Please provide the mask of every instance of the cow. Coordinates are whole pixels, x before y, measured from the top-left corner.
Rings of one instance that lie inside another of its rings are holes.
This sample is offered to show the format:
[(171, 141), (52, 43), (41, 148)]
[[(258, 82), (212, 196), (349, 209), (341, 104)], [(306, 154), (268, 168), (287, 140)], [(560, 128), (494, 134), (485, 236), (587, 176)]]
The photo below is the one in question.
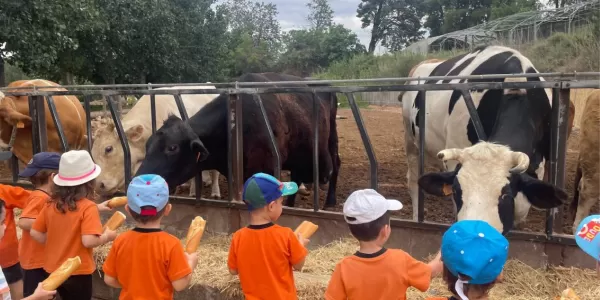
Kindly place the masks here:
[[(419, 124), (419, 114), (424, 113), (418, 109), (421, 91), (408, 91), (402, 95), (403, 115), (405, 134), (405, 146), (408, 165), (407, 179), (413, 206), (413, 218), (417, 219), (418, 186), (431, 195), (453, 198), (455, 211), (458, 220), (469, 219), (479, 219), (485, 221), (504, 234), (525, 220), (531, 206), (542, 209), (555, 208), (566, 200), (566, 193), (560, 188), (540, 180), (544, 174), (544, 162), (549, 159), (550, 143), (551, 94), (548, 89), (525, 89), (491, 90), (481, 89), (470, 91), (488, 142), (479, 140), (462, 95), (460, 91), (426, 91), (426, 126), (424, 154), (428, 163), (440, 170), (418, 177), (418, 143), (419, 129), (425, 124)], [(415, 69), (411, 77), (538, 73), (531, 61), (516, 50), (500, 46), (483, 46), (444, 61), (422, 64)], [(544, 81), (541, 77), (519, 78), (506, 78), (459, 80), (410, 80), (408, 84), (429, 84), (469, 82)]]
[[(124, 153), (112, 119), (94, 131), (94, 141), (91, 153), (95, 161), (103, 170), (96, 180), (97, 188), (100, 193), (106, 196), (112, 195), (119, 189), (124, 188)], [(145, 145), (152, 132), (151, 106), (150, 95), (143, 95), (122, 119), (122, 124), (130, 149), (132, 174), (136, 172), (145, 156)], [(180, 115), (173, 95), (155, 95), (156, 117), (156, 127), (160, 128), (169, 115)], [(181, 97), (188, 116), (195, 114), (205, 105), (216, 98), (219, 94), (183, 94)], [(212, 185), (211, 197), (220, 198), (219, 174), (216, 170), (212, 170), (209, 178), (209, 171), (202, 171), (202, 178), (205, 185)], [(172, 87), (157, 88), (157, 90), (170, 89), (215, 89), (215, 86), (176, 86)], [(195, 196), (195, 185), (191, 179), (189, 196)]]
[[(242, 107), (243, 137), (243, 180), (258, 172), (273, 173), (275, 168), (269, 135), (266, 129), (257, 100), (261, 98), (280, 154), (282, 170), (289, 170), (291, 179), (299, 185), (303, 183), (313, 183), (313, 136), (314, 128), (312, 124), (313, 98), (311, 93), (288, 93), (284, 94), (239, 95)], [(175, 116), (169, 116), (162, 128), (150, 137), (146, 145), (146, 155), (136, 175), (152, 173), (162, 176), (170, 186), (179, 185), (194, 176), (198, 169), (215, 169), (223, 174), (227, 174), (228, 158), (228, 147), (227, 138), (229, 113), (227, 110), (228, 94), (222, 94), (187, 121), (183, 121)], [(325, 208), (336, 206), (335, 191), (340, 162), (338, 150), (338, 138), (335, 118), (337, 111), (337, 99), (334, 93), (316, 93), (315, 98), (319, 106), (319, 139), (318, 143), (319, 167), (319, 183), (322, 189), (325, 184), (329, 184)], [(284, 74), (272, 73), (247, 73), (236, 79), (242, 82), (303, 81), (303, 78)], [(286, 199), (286, 206), (294, 206), (295, 194)], [(290, 84), (285, 86), (308, 87), (304, 84)]]
[(572, 229), (575, 235), (577, 232), (577, 228), (582, 219), (588, 216), (593, 205), (600, 201), (600, 90), (596, 89), (587, 98), (581, 120), (580, 131), (579, 152), (576, 177), (574, 187), (574, 197), (570, 207), (570, 213), (575, 215), (575, 217)]
[[(31, 118), (29, 114), (29, 102), (27, 96), (15, 96), (0, 94), (0, 147), (8, 150), (13, 127), (17, 126), (16, 135), (11, 150), (21, 163), (27, 164), (33, 157)], [(56, 107), (57, 116), (60, 121), (69, 150), (78, 150), (87, 148), (87, 135), (86, 116), (82, 105), (75, 96), (52, 96)], [(39, 79), (13, 81), (6, 88), (20, 87), (25, 89), (8, 89), (4, 93), (31, 92), (36, 87), (44, 87), (43, 91), (68, 91), (55, 82)], [(47, 138), (47, 151), (62, 153), (63, 151), (58, 133), (46, 101), (44, 101)]]

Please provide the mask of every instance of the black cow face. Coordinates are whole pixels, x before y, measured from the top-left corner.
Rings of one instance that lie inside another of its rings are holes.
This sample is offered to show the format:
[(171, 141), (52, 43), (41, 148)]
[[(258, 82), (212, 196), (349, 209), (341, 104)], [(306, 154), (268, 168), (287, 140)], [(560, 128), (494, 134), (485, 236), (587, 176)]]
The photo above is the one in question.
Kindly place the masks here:
[[(486, 161), (485, 156), (479, 156), (483, 151), (477, 153), (461, 152), (461, 150), (448, 151), (455, 156), (461, 162), (454, 171), (428, 173), (419, 178), (418, 184), (426, 193), (438, 196), (447, 196), (452, 195), (457, 208), (457, 220), (469, 219), (484, 220), (504, 234), (508, 233), (512, 228), (515, 222), (525, 217), (529, 207), (522, 204), (524, 200), (528, 201), (531, 205), (541, 209), (555, 208), (562, 204), (567, 198), (565, 191), (553, 185), (533, 177), (523, 172), (527, 167), (527, 159), (518, 152), (515, 156), (517, 160), (521, 157), (521, 162), (516, 162), (518, 166), (513, 168), (512, 160), (497, 156)], [(525, 195), (525, 199), (518, 200)], [(499, 145), (494, 146), (503, 147)]]
[(197, 167), (200, 162), (206, 159), (209, 153), (202, 142), (187, 123), (174, 116), (170, 116), (161, 128), (154, 134), (150, 137), (146, 144), (146, 154), (136, 175), (149, 174), (156, 174), (162, 176), (169, 185), (170, 191), (174, 191), (175, 187), (184, 183), (196, 175), (200, 171)]

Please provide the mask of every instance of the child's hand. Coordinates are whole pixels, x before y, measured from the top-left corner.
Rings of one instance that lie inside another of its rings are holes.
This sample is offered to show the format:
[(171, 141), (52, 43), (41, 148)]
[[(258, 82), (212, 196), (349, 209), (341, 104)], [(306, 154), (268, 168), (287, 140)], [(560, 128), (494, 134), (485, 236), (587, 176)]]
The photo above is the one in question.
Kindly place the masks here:
[(108, 202), (111, 200), (107, 200), (99, 204), (97, 204), (98, 209), (102, 212), (103, 211), (112, 211), (112, 207), (111, 209), (108, 205)]
[(297, 237), (301, 244), (305, 247), (306, 247), (306, 245), (311, 241), (308, 239), (306, 239), (301, 236), (301, 234), (297, 233), (299, 234), (296, 234)]
[(27, 297), (33, 300), (40, 300), (53, 299), (56, 293), (56, 290), (52, 291), (47, 291), (42, 288), (42, 284), (41, 281), (38, 285), (38, 286), (31, 297)]
[(107, 228), (104, 233), (105, 234), (107, 238), (107, 242), (113, 241), (115, 240), (117, 236), (117, 232), (109, 229)]
[(191, 254), (187, 253), (185, 253), (188, 263), (188, 264), (193, 271), (196, 267), (198, 262), (198, 254), (199, 253), (195, 252)]

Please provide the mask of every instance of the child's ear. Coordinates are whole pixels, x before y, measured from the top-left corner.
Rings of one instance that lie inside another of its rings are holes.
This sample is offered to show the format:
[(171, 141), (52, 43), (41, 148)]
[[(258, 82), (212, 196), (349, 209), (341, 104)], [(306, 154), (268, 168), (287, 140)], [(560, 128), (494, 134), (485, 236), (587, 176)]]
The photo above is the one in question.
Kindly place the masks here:
[(503, 270), (498, 276), (495, 281), (497, 283), (502, 283), (503, 281)]
[(129, 215), (129, 216), (133, 218), (131, 212), (131, 211), (129, 207), (127, 203), (125, 206), (125, 210)]
[(166, 205), (164, 214), (162, 215), (167, 216), (170, 214), (172, 207), (172, 206), (170, 203)]

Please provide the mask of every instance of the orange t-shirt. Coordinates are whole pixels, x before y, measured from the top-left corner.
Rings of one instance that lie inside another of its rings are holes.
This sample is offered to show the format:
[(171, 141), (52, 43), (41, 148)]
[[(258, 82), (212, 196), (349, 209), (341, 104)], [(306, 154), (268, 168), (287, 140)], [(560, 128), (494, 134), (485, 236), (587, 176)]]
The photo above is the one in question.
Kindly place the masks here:
[(0, 241), (0, 267), (7, 268), (12, 266), (19, 262), (19, 257), (18, 253), (19, 243), (17, 236), (16, 226), (13, 209), (18, 208), (22, 209), (26, 206), (27, 200), (31, 192), (22, 188), (17, 186), (3, 185), (0, 184), (0, 197), (5, 203), (5, 220), (6, 228), (4, 237)]
[(101, 235), (103, 231), (98, 209), (96, 204), (87, 198), (82, 198), (76, 202), (77, 207), (75, 211), (66, 210), (66, 213), (62, 213), (56, 209), (56, 204), (52, 202), (44, 206), (33, 225), (32, 229), (46, 234), (46, 249), (43, 268), (46, 272), (50, 273), (57, 269), (65, 260), (76, 256), (80, 256), (82, 262), (80, 268), (71, 275), (83, 275), (92, 274), (96, 268), (93, 256), (93, 249), (84, 247), (82, 243), (82, 235)]
[(174, 288), (171, 283), (191, 274), (192, 270), (187, 261), (181, 241), (175, 237), (159, 229), (135, 228), (120, 235), (115, 239), (103, 266), (103, 270), (105, 274), (116, 279), (122, 287), (119, 300), (130, 299), (173, 299)]
[(426, 264), (415, 259), (402, 250), (383, 248), (374, 254), (366, 254), (358, 252), (351, 256), (346, 257), (336, 265), (325, 294), (326, 300), (347, 299), (406, 299), (406, 292), (409, 287), (414, 287), (424, 292), (429, 288), (431, 277), (431, 268)]
[[(42, 268), (44, 264), (44, 260), (45, 252), (44, 254), (45, 245), (39, 243), (32, 238), (29, 230), (22, 230), (22, 236), (19, 245), (19, 257), (22, 268), (28, 270)], [(47, 202), (50, 197), (46, 192), (39, 190), (34, 190), (30, 195), (27, 205), (22, 212), (20, 218), (35, 219), (37, 218), (40, 212)]]
[(228, 260), (228, 267), (238, 271), (241, 286), (247, 300), (260, 299), (297, 299), (297, 293), (294, 281), (292, 266), (303, 260), (308, 252), (290, 228), (280, 226), (272, 223), (262, 225), (250, 225), (235, 232), (230, 245)]

